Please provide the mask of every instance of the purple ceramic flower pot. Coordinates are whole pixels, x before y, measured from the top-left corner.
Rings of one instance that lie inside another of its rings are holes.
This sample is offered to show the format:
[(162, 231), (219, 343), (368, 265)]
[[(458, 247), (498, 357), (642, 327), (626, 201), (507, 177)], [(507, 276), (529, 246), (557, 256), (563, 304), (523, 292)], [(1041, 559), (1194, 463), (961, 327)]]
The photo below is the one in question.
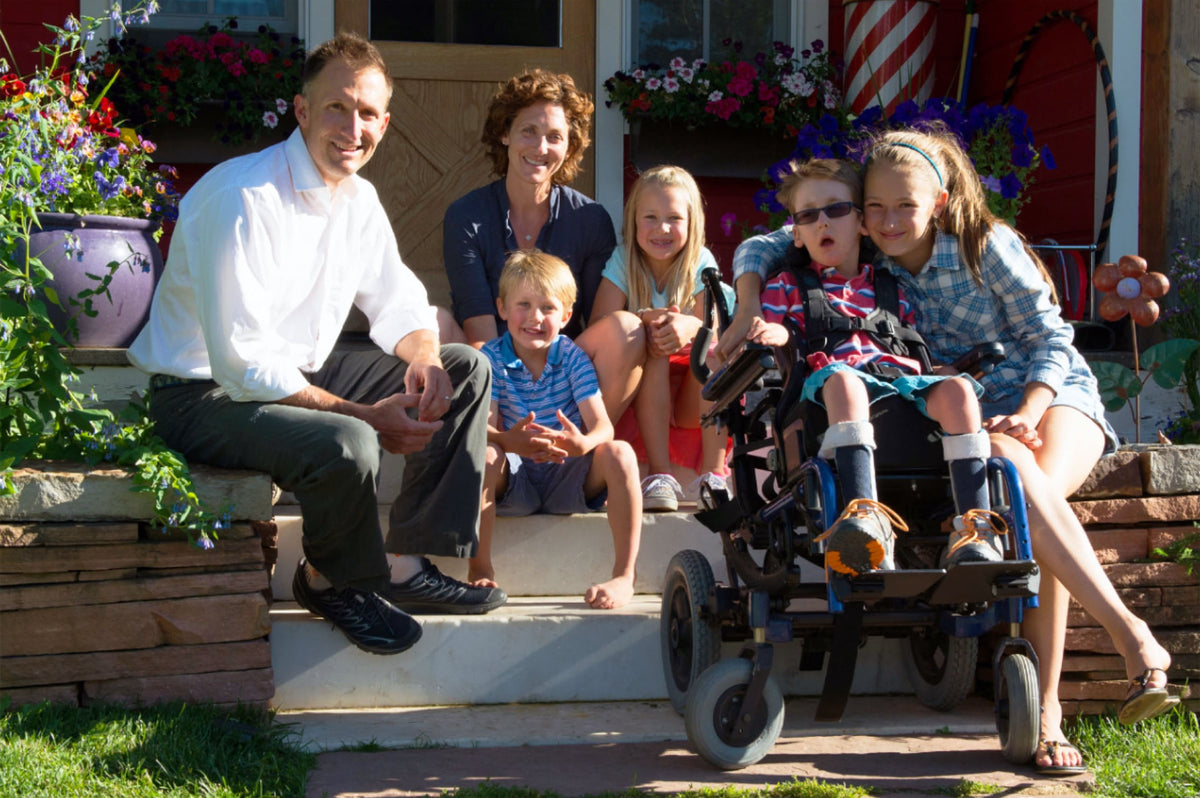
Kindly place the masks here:
[[(161, 252), (153, 236), (158, 222), (122, 217), (43, 213), (38, 216), (42, 229), (30, 232), (30, 250), (54, 276), (47, 284), (56, 291), (67, 312), (49, 305), (49, 317), (73, 345), (80, 347), (128, 347), (147, 320), (154, 289), (163, 267)], [(104, 295), (93, 296), (92, 303), (98, 315), (90, 317), (81, 313), (68, 301), (86, 289), (95, 289), (99, 284), (87, 274), (107, 274), (107, 264), (113, 261), (121, 263), (110, 284), (111, 304)], [(74, 314), (78, 328), (77, 338), (66, 333), (66, 321)]]

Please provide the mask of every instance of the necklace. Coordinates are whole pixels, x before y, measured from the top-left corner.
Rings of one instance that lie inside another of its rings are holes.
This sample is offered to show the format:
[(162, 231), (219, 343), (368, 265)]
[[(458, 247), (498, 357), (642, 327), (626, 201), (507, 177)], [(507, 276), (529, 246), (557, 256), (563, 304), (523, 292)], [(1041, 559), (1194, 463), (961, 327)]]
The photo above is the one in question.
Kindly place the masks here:
[(525, 241), (531, 241), (533, 237), (532, 235), (525, 235), (524, 238)]

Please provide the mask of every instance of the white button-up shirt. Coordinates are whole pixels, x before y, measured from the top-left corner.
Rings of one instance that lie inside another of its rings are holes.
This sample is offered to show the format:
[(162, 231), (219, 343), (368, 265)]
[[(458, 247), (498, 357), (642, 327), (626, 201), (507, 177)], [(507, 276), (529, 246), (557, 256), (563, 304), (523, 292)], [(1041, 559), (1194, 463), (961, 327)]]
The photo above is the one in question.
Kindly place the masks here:
[(372, 185), (356, 175), (346, 178), (333, 193), (317, 172), (298, 128), (288, 140), (259, 152), (222, 163), (206, 174), (183, 198), (165, 272), (157, 288), (147, 324), (128, 351), (129, 361), (145, 372), (216, 381), (237, 401), (273, 401), (295, 394), (310, 384), (302, 374), (318, 370), (331, 352), (353, 303), (369, 319), (371, 339), (389, 354), (407, 334), (419, 329), (437, 330), (435, 312), (419, 279), (401, 262), (392, 228)]

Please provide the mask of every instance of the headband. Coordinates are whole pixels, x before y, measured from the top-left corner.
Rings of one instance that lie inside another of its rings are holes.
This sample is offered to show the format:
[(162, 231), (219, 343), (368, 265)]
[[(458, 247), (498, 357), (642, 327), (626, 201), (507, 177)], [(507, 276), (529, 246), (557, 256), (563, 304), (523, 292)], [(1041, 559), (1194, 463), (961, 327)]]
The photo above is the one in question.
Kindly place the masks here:
[(914, 145), (902, 142), (888, 142), (881, 146), (887, 146), (902, 147), (914, 151), (925, 159), (934, 171), (937, 176), (940, 187), (944, 187), (944, 182), (941, 173), (936, 164), (929, 154)]

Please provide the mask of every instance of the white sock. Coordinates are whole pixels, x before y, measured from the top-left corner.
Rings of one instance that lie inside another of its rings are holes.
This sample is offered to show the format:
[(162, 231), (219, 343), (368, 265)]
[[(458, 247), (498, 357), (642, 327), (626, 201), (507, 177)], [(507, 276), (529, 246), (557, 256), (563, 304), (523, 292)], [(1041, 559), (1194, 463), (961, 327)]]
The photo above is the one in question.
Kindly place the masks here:
[(321, 574), (306, 561), (304, 565), (305, 571), (304, 577), (310, 588), (316, 591), (322, 591), (327, 590), (333, 587), (330, 581)]
[(424, 570), (424, 564), (421, 557), (417, 555), (413, 555), (391, 554), (391, 572), (394, 578), (399, 582), (405, 582)]

